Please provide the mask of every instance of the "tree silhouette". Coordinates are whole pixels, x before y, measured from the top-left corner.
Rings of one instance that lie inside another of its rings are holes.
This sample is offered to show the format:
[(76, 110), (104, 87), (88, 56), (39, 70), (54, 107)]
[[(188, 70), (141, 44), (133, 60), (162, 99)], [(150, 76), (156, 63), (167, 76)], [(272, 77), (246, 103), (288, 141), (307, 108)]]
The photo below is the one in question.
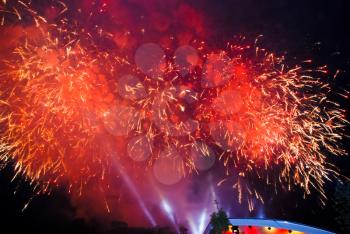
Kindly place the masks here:
[(214, 212), (211, 214), (211, 218), (210, 223), (212, 228), (210, 232), (210, 234), (221, 234), (223, 230), (227, 229), (228, 225), (230, 224), (226, 212), (221, 209), (219, 209), (218, 212)]

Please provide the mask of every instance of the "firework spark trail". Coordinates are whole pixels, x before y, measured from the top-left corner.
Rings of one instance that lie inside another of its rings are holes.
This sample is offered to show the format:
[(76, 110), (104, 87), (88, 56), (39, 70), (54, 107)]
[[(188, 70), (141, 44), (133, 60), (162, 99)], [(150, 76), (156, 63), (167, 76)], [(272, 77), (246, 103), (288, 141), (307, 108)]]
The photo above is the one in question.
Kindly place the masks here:
[[(14, 22), (18, 22), (29, 19), (34, 22), (37, 27), (38, 27), (42, 24), (48, 23), (47, 22), (47, 20), (31, 6), (31, 1), (8, 1), (4, 0), (0, 2), (0, 15), (1, 19), (0, 22), (0, 26), (4, 26), (7, 22), (8, 21), (13, 23)], [(65, 4), (63, 2), (57, 1), (61, 8), (66, 8)], [(63, 9), (60, 13), (60, 14), (64, 12), (64, 10)]]

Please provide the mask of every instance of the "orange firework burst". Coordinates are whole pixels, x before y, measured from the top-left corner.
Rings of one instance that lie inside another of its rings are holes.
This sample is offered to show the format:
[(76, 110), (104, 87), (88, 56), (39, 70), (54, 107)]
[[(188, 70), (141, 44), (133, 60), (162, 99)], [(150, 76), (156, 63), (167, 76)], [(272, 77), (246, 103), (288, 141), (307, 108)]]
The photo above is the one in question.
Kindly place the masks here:
[[(234, 188), (238, 189), (240, 202), (243, 192), (248, 201), (250, 209), (254, 209), (251, 196), (263, 201), (257, 187), (248, 185), (256, 183), (256, 179), (265, 180), (267, 184), (271, 184), (278, 188), (285, 187), (290, 190), (295, 186), (303, 188), (306, 194), (310, 193), (312, 187), (317, 190), (325, 197), (323, 187), (325, 181), (338, 174), (327, 158), (327, 154), (342, 155), (347, 154), (338, 144), (345, 135), (344, 128), (348, 123), (345, 119), (345, 111), (336, 103), (329, 100), (330, 86), (327, 82), (327, 72), (326, 67), (311, 69), (306, 68), (311, 61), (306, 61), (301, 65), (290, 67), (286, 64), (283, 57), (278, 57), (261, 49), (232, 45), (227, 52), (223, 51), (219, 53), (208, 55), (209, 64), (206, 71), (204, 84), (211, 89), (206, 92), (204, 104), (199, 107), (204, 119), (209, 125), (209, 132), (212, 142), (222, 150), (221, 158), (227, 168), (227, 175), (237, 174)], [(211, 69), (214, 63), (218, 69)]]
[[(143, 162), (153, 169), (154, 175), (162, 184), (174, 184), (189, 172), (212, 167), (216, 155), (226, 168), (227, 176), (223, 181), (233, 178), (234, 188), (238, 190), (238, 200), (246, 199), (253, 210), (253, 197), (263, 202), (262, 194), (255, 182), (263, 181), (277, 188), (301, 187), (308, 195), (314, 188), (324, 197), (324, 182), (339, 175), (328, 159), (328, 155), (342, 155), (346, 153), (339, 143), (345, 135), (345, 127), (348, 123), (345, 119), (343, 109), (329, 98), (331, 91), (326, 67), (311, 69), (310, 60), (297, 65), (288, 65), (284, 59), (255, 46), (239, 46), (241, 42), (215, 53), (204, 52), (205, 42), (194, 42), (196, 49), (189, 46), (181, 46), (170, 56), (171, 49), (167, 49), (167, 54), (157, 44), (147, 43), (139, 47), (135, 54), (135, 67), (114, 54), (113, 48), (107, 51), (93, 43), (105, 35), (110, 39), (114, 36), (106, 32), (98, 25), (82, 27), (77, 20), (64, 18), (64, 13), (69, 10), (63, 2), (53, 1), (56, 19), (48, 20), (32, 9), (30, 3), (1, 1), (1, 26), (8, 21), (18, 22), (29, 16), (36, 26), (20, 26), (16, 22), (14, 28), (31, 33), (20, 33), (13, 45), (16, 49), (8, 57), (0, 75), (0, 126), (2, 131), (0, 137), (0, 159), (5, 162), (12, 161), (15, 166), (16, 175), (21, 175), (38, 185), (38, 192), (47, 192), (53, 186), (67, 183), (73, 191), (81, 194), (85, 185), (96, 180), (103, 190), (108, 186), (114, 172), (112, 162), (120, 162), (125, 155), (137, 162)], [(108, 88), (114, 81), (115, 91)]]
[[(14, 58), (7, 61), (7, 66), (1, 76), (1, 125), (3, 132), (1, 139), (1, 149), (7, 153), (1, 156), (3, 160), (14, 159), (16, 174), (22, 174), (27, 178), (40, 184), (40, 190), (44, 192), (52, 185), (67, 183), (81, 191), (83, 185), (94, 179), (102, 181), (109, 170), (111, 155), (110, 148), (113, 143), (112, 136), (106, 129), (105, 124), (107, 116), (117, 104), (107, 85), (106, 75), (113, 75), (110, 63), (117, 63), (116, 59), (105, 53), (97, 51), (93, 46), (86, 47), (81, 40), (71, 40), (67, 43), (49, 33), (43, 33), (42, 38), (37, 42), (26, 40), (25, 44), (15, 49)], [(105, 147), (99, 147), (102, 141)]]

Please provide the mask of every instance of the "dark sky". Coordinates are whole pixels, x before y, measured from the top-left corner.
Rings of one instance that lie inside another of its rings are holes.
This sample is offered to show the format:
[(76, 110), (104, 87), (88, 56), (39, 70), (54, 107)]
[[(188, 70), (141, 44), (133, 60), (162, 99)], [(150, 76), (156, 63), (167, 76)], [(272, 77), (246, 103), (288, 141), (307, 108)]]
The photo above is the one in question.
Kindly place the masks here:
[[(327, 64), (330, 70), (334, 72), (338, 69), (342, 70), (336, 83), (336, 87), (350, 89), (349, 65), (350, 61), (350, 2), (346, 0), (321, 1), (289, 0), (230, 0), (214, 1), (206, 0), (204, 1), (187, 1), (191, 6), (203, 13), (210, 36), (208, 44), (218, 47), (224, 47), (226, 41), (237, 35), (244, 35), (250, 38), (263, 34), (264, 46), (273, 51), (283, 53), (287, 51), (288, 56), (299, 59), (312, 58), (316, 64)], [(55, 191), (49, 196), (41, 195), (33, 198), (26, 210), (22, 212), (22, 208), (32, 196), (30, 184), (19, 179), (11, 182), (13, 172), (10, 165), (0, 172), (0, 233), (97, 233), (107, 229), (98, 221), (85, 221), (76, 217), (74, 208), (64, 191)], [(309, 224), (332, 230), (338, 230), (333, 220), (334, 214), (332, 207), (332, 201), (336, 182), (331, 182), (326, 184), (326, 189), (329, 200), (325, 207), (321, 208), (320, 203), (312, 196), (302, 200), (302, 192), (281, 194), (268, 200), (262, 208), (266, 218), (276, 218)], [(241, 215), (256, 217), (260, 215), (258, 211), (248, 214), (230, 207), (230, 199), (223, 199), (223, 204), (233, 218)], [(344, 175), (350, 176), (350, 160), (346, 158), (335, 162), (339, 167)], [(348, 109), (349, 100), (342, 103)], [(344, 145), (349, 149), (349, 145), (344, 141)], [(11, 231), (4, 231), (7, 227)]]

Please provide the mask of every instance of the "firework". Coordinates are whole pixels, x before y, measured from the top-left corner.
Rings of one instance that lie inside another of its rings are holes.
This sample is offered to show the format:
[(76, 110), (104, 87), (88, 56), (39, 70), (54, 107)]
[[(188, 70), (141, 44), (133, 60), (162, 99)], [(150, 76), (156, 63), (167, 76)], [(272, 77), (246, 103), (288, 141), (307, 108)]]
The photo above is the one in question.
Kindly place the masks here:
[[(176, 62), (181, 55), (167, 62), (160, 54), (157, 61), (153, 61), (146, 75), (129, 87), (133, 94), (139, 97), (133, 104), (141, 114), (143, 120), (147, 120), (146, 128), (139, 130), (153, 142), (151, 146), (152, 150), (151, 164), (155, 168), (159, 168), (159, 162), (167, 161), (164, 171), (168, 171), (171, 175), (175, 175), (180, 171), (185, 175), (200, 168), (195, 165), (197, 152), (203, 160), (209, 160), (208, 156), (216, 155), (226, 168), (227, 177), (222, 182), (228, 180), (233, 181), (240, 203), (243, 199), (248, 201), (249, 208), (253, 209), (253, 198), (263, 201), (263, 192), (266, 188), (255, 186), (261, 181), (275, 188), (276, 193), (280, 189), (289, 191), (298, 187), (303, 189), (307, 195), (316, 189), (320, 194), (323, 202), (325, 198), (323, 187), (326, 181), (339, 176), (337, 170), (330, 162), (330, 156), (346, 154), (339, 143), (345, 136), (345, 127), (348, 123), (345, 119), (345, 111), (337, 103), (330, 100), (329, 96), (332, 92), (328, 76), (327, 66), (312, 68), (311, 61), (305, 61), (300, 64), (288, 65), (283, 56), (277, 56), (253, 45), (244, 45), (245, 42), (229, 45), (228, 49), (213, 53), (209, 52), (196, 55), (196, 60), (203, 61), (191, 64), (194, 52), (190, 53), (189, 62), (185, 65), (177, 66)], [(179, 169), (170, 170), (168, 164), (177, 164)], [(189, 63), (192, 68), (184, 70)], [(143, 72), (148, 70), (141, 66)], [(163, 172), (163, 178), (168, 176)]]
[[(91, 46), (82, 45), (84, 40), (70, 40), (67, 44), (60, 40), (65, 37), (54, 36), (49, 32), (43, 33), (41, 41), (34, 41), (26, 40), (23, 46), (17, 47), (14, 52), (13, 59), (9, 59), (2, 75), (1, 108), (1, 124), (3, 131), (1, 138), (1, 145), (6, 153), (1, 158), (8, 161), (8, 156), (14, 161), (16, 174), (22, 174), (31, 181), (39, 183), (41, 191), (45, 192), (50, 186), (65, 183), (78, 188), (80, 193), (84, 184), (96, 178), (102, 182), (109, 168), (111, 157), (110, 148), (114, 144), (112, 134), (108, 134), (111, 110), (121, 109), (121, 103), (117, 103), (109, 88), (106, 77), (113, 71), (109, 66), (113, 58), (107, 54), (96, 50)], [(118, 115), (118, 122), (114, 121), (113, 124), (125, 125), (122, 111), (114, 111), (113, 115)], [(104, 147), (99, 147), (100, 142), (104, 142)]]
[(78, 20), (68, 19), (63, 15), (69, 10), (63, 2), (54, 1), (57, 19), (51, 24), (28, 3), (1, 1), (2, 25), (28, 17), (35, 22), (35, 27), (21, 27), (32, 32), (20, 36), (2, 68), (0, 86), (0, 125), (2, 132), (0, 136), (1, 161), (14, 163), (16, 175), (22, 175), (37, 185), (38, 191), (46, 192), (56, 185), (68, 184), (71, 191), (81, 194), (88, 183), (95, 180), (105, 191), (116, 172), (112, 162), (120, 163), (119, 168), (136, 161), (144, 170), (151, 167), (154, 176), (163, 184), (172, 185), (193, 171), (206, 170), (213, 166), (215, 156), (225, 165), (227, 177), (223, 181), (232, 180), (240, 201), (248, 200), (249, 208), (253, 208), (253, 197), (263, 202), (262, 191), (256, 185), (261, 181), (278, 189), (291, 190), (299, 186), (308, 194), (315, 189), (325, 198), (323, 187), (326, 181), (339, 175), (329, 160), (330, 155), (342, 155), (346, 153), (339, 143), (345, 135), (346, 122), (343, 109), (329, 98), (332, 92), (326, 67), (311, 68), (311, 60), (293, 66), (282, 56), (277, 56), (253, 45), (247, 45), (243, 42), (228, 45), (227, 49), (213, 52), (205, 48), (205, 43), (196, 41), (190, 46), (185, 46), (172, 50), (168, 48), (166, 54), (158, 44), (147, 43), (140, 46), (135, 52), (135, 64), (118, 55), (114, 48), (99, 47), (98, 42), (114, 38), (97, 25), (91, 28), (78, 25)]
[[(338, 173), (330, 162), (329, 155), (346, 155), (339, 143), (345, 135), (344, 128), (348, 123), (345, 119), (345, 110), (341, 109), (339, 104), (331, 101), (328, 96), (332, 91), (327, 80), (328, 73), (326, 67), (309, 68), (311, 61), (306, 61), (300, 65), (287, 66), (284, 58), (254, 47), (230, 45), (228, 50), (215, 54), (208, 54), (209, 65), (204, 77), (206, 87), (211, 86), (203, 95), (203, 102), (200, 106), (203, 120), (208, 126), (209, 140), (221, 149), (220, 158), (227, 169), (227, 181), (232, 175), (234, 179), (234, 188), (238, 190), (238, 200), (246, 199), (251, 210), (253, 206), (252, 197), (264, 201), (257, 185), (259, 180), (265, 181), (267, 185), (274, 185), (277, 192), (281, 187), (291, 191), (294, 187), (301, 187), (308, 195), (313, 189), (319, 191), (323, 199), (325, 198), (323, 187), (325, 181), (337, 177)], [(211, 69), (212, 64), (219, 64), (218, 69)]]

